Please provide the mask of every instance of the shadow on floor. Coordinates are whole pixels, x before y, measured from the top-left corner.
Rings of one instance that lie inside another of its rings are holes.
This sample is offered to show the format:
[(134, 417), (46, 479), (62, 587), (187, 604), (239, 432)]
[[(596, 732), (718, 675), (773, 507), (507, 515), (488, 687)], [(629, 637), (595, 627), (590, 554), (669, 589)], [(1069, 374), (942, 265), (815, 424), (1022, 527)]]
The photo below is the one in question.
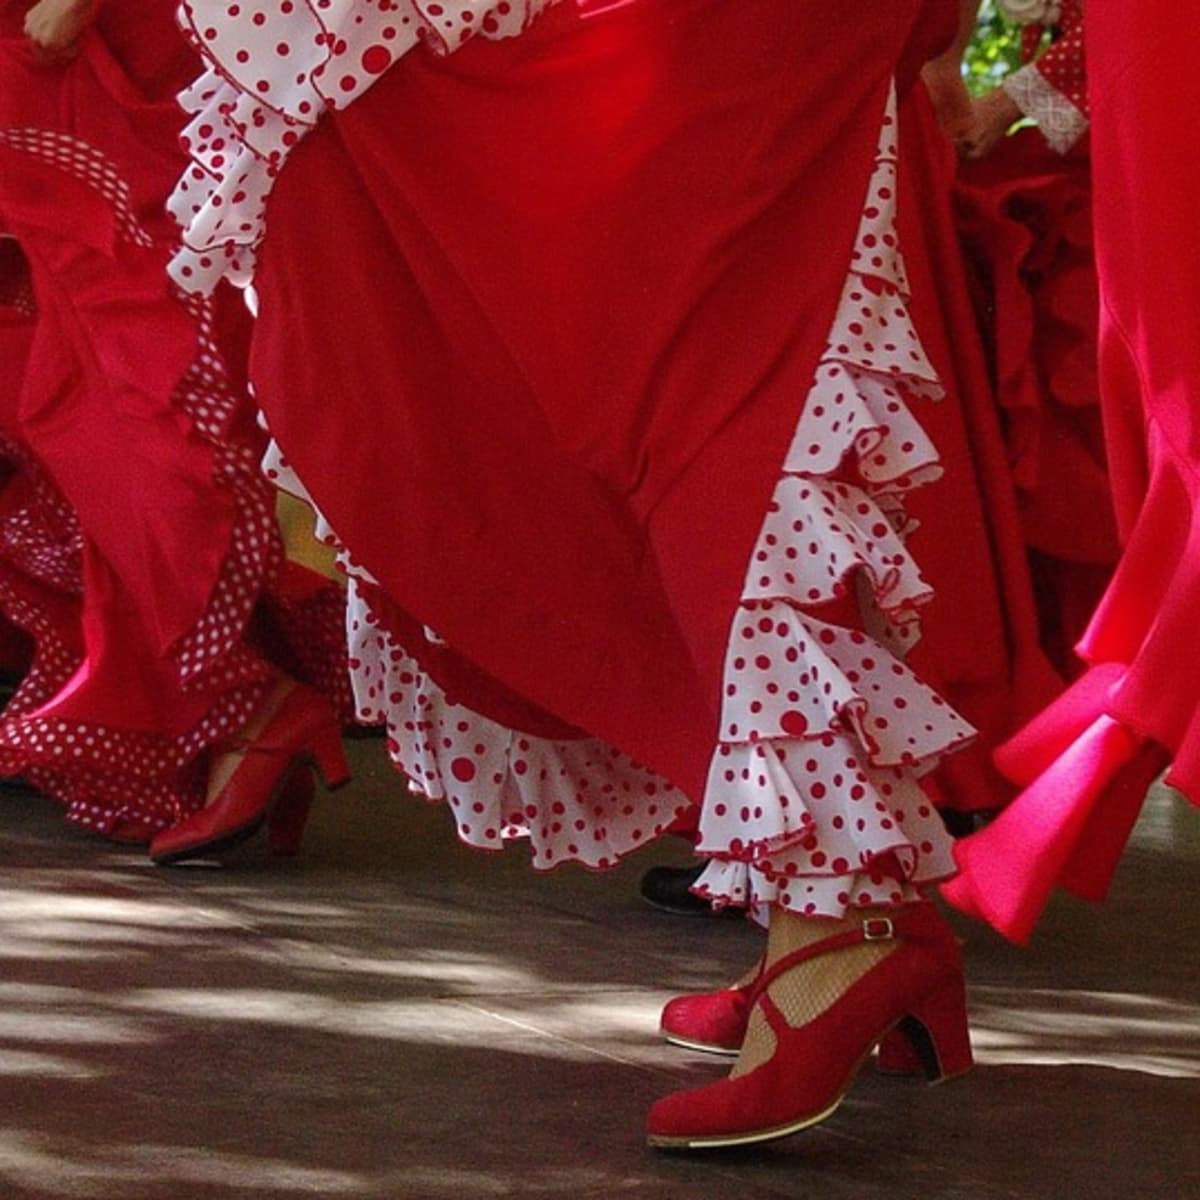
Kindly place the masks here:
[(1194, 956), (1200, 929), (1200, 817), (1164, 793), (1149, 807), (1108, 907), (1058, 903), (1031, 949), (1020, 952), (979, 927), (962, 924), (973, 982), (972, 1019), (980, 1067), (969, 1077), (934, 1089), (863, 1072), (839, 1113), (819, 1129), (765, 1148), (700, 1158), (655, 1155), (642, 1146), (641, 1116), (656, 1095), (718, 1077), (722, 1065), (663, 1046), (654, 1035), (659, 1006), (670, 993), (730, 979), (758, 954), (757, 934), (737, 922), (673, 918), (643, 907), (635, 896), (639, 871), (678, 852), (664, 846), (604, 877), (569, 871), (535, 878), (517, 850), (485, 859), (451, 843), (443, 813), (403, 798), (372, 743), (355, 745), (360, 780), (345, 798), (326, 800), (301, 860), (280, 863), (251, 846), (224, 868), (155, 870), (137, 853), (116, 850), (63, 829), (52, 805), (25, 797), (0, 797), (0, 1196), (3, 1200), (347, 1197), (356, 1200), (507, 1196), (733, 1200), (813, 1196), (822, 1200), (1161, 1197), (1200, 1195), (1200, 1024)]

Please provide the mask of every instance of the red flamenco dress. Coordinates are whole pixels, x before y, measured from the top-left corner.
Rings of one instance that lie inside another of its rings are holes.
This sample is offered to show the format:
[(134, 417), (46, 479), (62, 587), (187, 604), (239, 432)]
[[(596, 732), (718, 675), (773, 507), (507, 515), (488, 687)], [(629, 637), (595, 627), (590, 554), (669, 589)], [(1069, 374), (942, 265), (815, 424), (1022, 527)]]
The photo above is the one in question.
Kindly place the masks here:
[[(204, 798), (207, 749), (240, 730), (277, 672), (263, 651), (330, 626), (331, 605), (318, 586), (278, 596), (276, 630), (263, 641), (251, 636), (264, 602), (281, 579), (282, 557), (270, 490), (257, 473), (262, 442), (235, 366), (241, 321), (228, 293), (215, 299), (184, 298), (164, 271), (177, 235), (162, 203), (181, 167), (173, 93), (195, 72), (194, 59), (163, 5), (152, 0), (120, 0), (104, 5), (75, 62), (65, 67), (40, 65), (23, 35), (24, 0), (0, 3), (0, 225), (10, 286), (0, 322), (5, 349), (0, 425), (10, 476), (0, 502), (0, 606), (36, 640), (34, 665), (0, 720), (0, 772), (22, 775), (67, 805), (68, 820), (111, 836), (143, 841), (200, 806)], [(333, 682), (330, 638), (307, 665)]]
[(979, 739), (963, 752), (950, 756), (926, 782), (942, 811), (998, 810), (1012, 798), (1013, 790), (992, 765), (992, 751), (1062, 691), (1062, 676), (1046, 655), (1023, 529), (1020, 505), (972, 295), (971, 273), (959, 246), (957, 215), (953, 203), (959, 156), (937, 125), (924, 86), (913, 88), (900, 113), (903, 191), (898, 211), (902, 244), (924, 250), (910, 259), (913, 322), (948, 395), (947, 402), (922, 410), (922, 425), (937, 448), (944, 472), (937, 486), (913, 492), (905, 507), (914, 530), (909, 542), (935, 595), (923, 613), (923, 637), (908, 660), (979, 732)]
[(1009, 461), (1038, 594), (1043, 641), (1059, 669), (1069, 676), (1078, 670), (1072, 652), (1108, 582), (1119, 553), (1105, 457), (1096, 348), (1098, 301), (1091, 210), (1092, 199), (1082, 0), (1059, 4), (1053, 26), (1027, 24), (1023, 41), (1028, 62), (1000, 85), (1021, 111), (1037, 123), (1001, 140), (982, 160), (964, 162), (955, 191), (961, 234), (973, 265), (994, 366), (996, 396), (1003, 418)]
[(897, 199), (908, 187), (896, 135), (896, 108), (953, 12), (911, 1), (855, 9), (785, 0), (663, 0), (625, 4), (406, 0), (385, 10), (354, 2), (282, 12), (271, 4), (186, 3), (188, 26), (212, 67), (186, 95), (192, 166), (171, 203), (187, 230), (174, 278), (201, 293), (223, 276), (253, 282), (259, 303), (250, 370), (274, 439), (270, 473), (317, 504), (350, 572), (349, 645), (360, 718), (387, 723), (391, 756), (416, 791), (448, 804), (463, 840), (482, 849), (524, 836), (539, 869), (570, 861), (601, 869), (655, 838), (694, 803), (700, 806), (701, 891), (719, 903), (767, 902), (799, 914), (839, 915), (859, 905), (905, 903), (952, 869), (949, 842), (920, 782), (972, 729), (903, 664), (930, 592), (903, 540), (908, 492), (940, 475), (938, 455), (915, 415), (942, 394), (909, 312), (910, 278), (898, 237)]
[(1169, 760), (1167, 781), (1200, 802), (1200, 737), (1196, 613), (1200, 607), (1200, 428), (1200, 341), (1194, 319), (1200, 300), (1200, 244), (1194, 221), (1200, 202), (1200, 177), (1188, 122), (1179, 118), (1200, 104), (1200, 81), (1173, 9), (1121, 0), (1089, 9), (1088, 38), (1097, 255), (1102, 305), (1100, 369), (1110, 469), (1124, 551), (1116, 573), (1079, 648), (1089, 671), (1002, 753), (1002, 766), (1027, 789), (992, 826), (959, 845), (962, 876), (946, 890), (955, 903), (984, 917), (1013, 939), (1026, 940), (1056, 884), (1093, 900), (1103, 897), (1149, 784)]

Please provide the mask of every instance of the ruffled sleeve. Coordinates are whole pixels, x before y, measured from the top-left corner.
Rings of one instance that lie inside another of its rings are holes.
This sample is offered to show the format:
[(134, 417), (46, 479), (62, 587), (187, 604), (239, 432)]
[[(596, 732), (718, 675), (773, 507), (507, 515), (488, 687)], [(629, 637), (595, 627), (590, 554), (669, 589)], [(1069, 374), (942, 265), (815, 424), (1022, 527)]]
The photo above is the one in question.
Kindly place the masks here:
[(187, 37), (206, 62), (207, 70), (179, 99), (190, 118), (182, 137), (191, 162), (169, 201), (169, 209), (183, 229), (182, 245), (171, 264), (171, 274), (186, 291), (209, 293), (223, 277), (244, 286), (254, 273), (255, 249), (263, 237), (266, 202), (274, 180), (290, 152), (328, 109), (344, 108), (364, 92), (401, 57), (422, 42), (436, 53), (451, 54), (476, 35), (496, 39), (520, 35), (541, 12), (559, 0), (246, 0), (184, 0), (179, 19)]

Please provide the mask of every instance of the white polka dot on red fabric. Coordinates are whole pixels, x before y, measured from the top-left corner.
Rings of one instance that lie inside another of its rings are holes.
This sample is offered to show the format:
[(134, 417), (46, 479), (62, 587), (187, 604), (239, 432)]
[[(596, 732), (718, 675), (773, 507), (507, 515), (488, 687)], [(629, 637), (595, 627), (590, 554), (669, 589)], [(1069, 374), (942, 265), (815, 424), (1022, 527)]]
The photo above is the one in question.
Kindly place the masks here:
[[(213, 451), (214, 484), (232, 498), (236, 519), (216, 586), (196, 625), (175, 647), (180, 689), (212, 693), (211, 705), (196, 726), (179, 735), (70, 723), (39, 715), (81, 665), (81, 534), (76, 516), (27, 448), (0, 438), (0, 452), (27, 487), (22, 504), (0, 504), (0, 605), (8, 619), (33, 635), (35, 660), (0, 720), (0, 772), (27, 776), (42, 791), (68, 804), (68, 819), (102, 833), (120, 826), (154, 832), (198, 807), (203, 802), (202, 754), (207, 748), (232, 736), (248, 719), (274, 672), (246, 637), (254, 607), (271, 596), (282, 562), (282, 546), (274, 520), (273, 493), (259, 474), (255, 442), (230, 439), (236, 409), (246, 401), (232, 390), (222, 356), (214, 339), (212, 306), (209, 301), (179, 296), (195, 330), (195, 355), (169, 400)], [(111, 207), (125, 242), (141, 247), (154, 243), (131, 212), (128, 187), (102, 153), (74, 140), (28, 130), (7, 144), (67, 172), (94, 188)], [(344, 691), (344, 644), (337, 638), (342, 611), (313, 603), (310, 614), (291, 615), (305, 627), (303, 664), (308, 674), (337, 694)]]
[(55, 130), (10, 128), (0, 129), (0, 143), (69, 174), (97, 192), (112, 209), (121, 233), (130, 241), (145, 247), (151, 246), (153, 240), (133, 211), (129, 188), (116, 167), (104, 153), (74, 136)]

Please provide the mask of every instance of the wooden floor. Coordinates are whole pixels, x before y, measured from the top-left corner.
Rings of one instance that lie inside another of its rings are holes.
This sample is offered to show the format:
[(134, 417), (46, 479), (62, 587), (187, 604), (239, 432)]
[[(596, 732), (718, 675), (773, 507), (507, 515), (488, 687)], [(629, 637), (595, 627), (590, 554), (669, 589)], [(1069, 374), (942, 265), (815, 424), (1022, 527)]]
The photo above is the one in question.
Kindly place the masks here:
[(535, 877), (517, 849), (485, 858), (455, 844), (444, 812), (405, 797), (376, 743), (355, 743), (359, 772), (352, 788), (322, 801), (300, 860), (273, 860), (253, 844), (224, 867), (156, 869), (143, 858), (65, 829), (54, 806), (35, 797), (0, 797), (0, 1200), (348, 1197), (357, 1200), (517, 1197), (730, 1200), (806, 1197), (834, 1200), (1148, 1199), (1200, 1197), (1200, 814), (1164, 792), (1150, 802), (1107, 907), (1057, 903), (1031, 950), (1012, 949), (982, 927), (957, 922), (967, 944), (977, 1071), (936, 1089), (863, 1073), (840, 1111), (822, 1127), (765, 1148), (705, 1157), (663, 1157), (643, 1147), (642, 1117), (655, 1096), (718, 1076), (721, 1064), (665, 1046), (654, 1036), (659, 1006), (676, 991), (707, 988), (738, 974), (758, 953), (757, 933), (739, 921), (663, 916), (637, 899), (639, 872), (679, 852), (663, 846), (605, 876), (570, 871)]

